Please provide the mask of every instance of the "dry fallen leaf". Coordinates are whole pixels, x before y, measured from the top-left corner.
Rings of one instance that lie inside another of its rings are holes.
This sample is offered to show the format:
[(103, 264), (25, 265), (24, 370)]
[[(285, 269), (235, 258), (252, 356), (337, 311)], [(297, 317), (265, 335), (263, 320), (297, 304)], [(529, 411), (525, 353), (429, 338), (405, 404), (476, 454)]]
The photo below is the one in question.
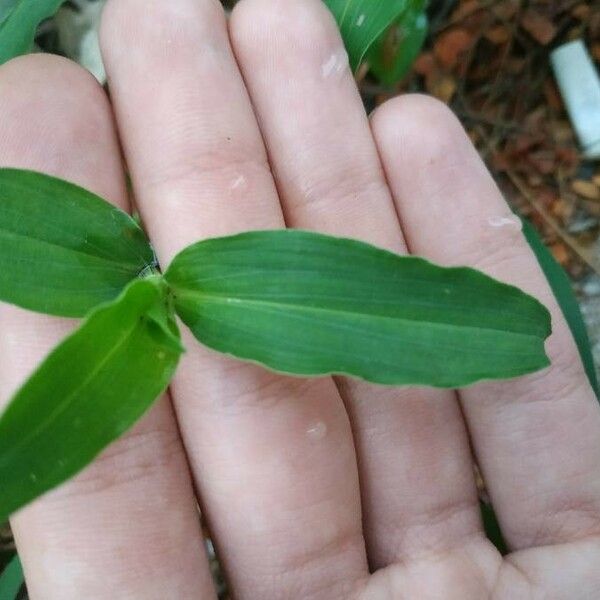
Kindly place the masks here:
[(480, 10), (484, 8), (481, 4), (480, 0), (462, 0), (459, 5), (454, 11), (451, 16), (450, 21), (456, 23), (462, 21), (467, 17)]
[(513, 0), (503, 0), (505, 1), (491, 2), (491, 9), (498, 19), (504, 21), (508, 21), (512, 19), (517, 13), (519, 9), (520, 2), (516, 2)]
[(594, 182), (585, 180), (574, 180), (571, 185), (573, 191), (580, 196), (586, 199), (596, 201), (600, 201), (600, 188), (596, 186)]
[(542, 45), (548, 45), (554, 38), (556, 36), (557, 30), (554, 24), (549, 20), (532, 9), (528, 9), (523, 14), (521, 18), (521, 25), (533, 39)]
[(509, 41), (511, 34), (508, 28), (504, 25), (498, 25), (489, 29), (484, 32), (484, 37), (492, 43), (496, 45), (501, 45)]
[(437, 68), (437, 64), (435, 58), (431, 52), (424, 52), (418, 57), (413, 66), (413, 70), (418, 74), (427, 77)]
[(591, 7), (585, 3), (581, 3), (572, 8), (571, 12), (572, 16), (582, 21), (584, 21), (588, 19), (590, 15), (591, 11)]
[(447, 68), (451, 69), (456, 66), (462, 56), (472, 45), (474, 40), (471, 34), (467, 31), (460, 28), (456, 28), (443, 33), (437, 40), (434, 46), (434, 54), (442, 65)]
[(448, 103), (452, 100), (457, 88), (457, 82), (451, 75), (443, 75), (442, 76), (434, 80), (430, 89), (430, 93), (443, 102)]
[(567, 264), (569, 260), (569, 252), (566, 246), (563, 242), (556, 242), (550, 246), (551, 251), (555, 259), (563, 266)]

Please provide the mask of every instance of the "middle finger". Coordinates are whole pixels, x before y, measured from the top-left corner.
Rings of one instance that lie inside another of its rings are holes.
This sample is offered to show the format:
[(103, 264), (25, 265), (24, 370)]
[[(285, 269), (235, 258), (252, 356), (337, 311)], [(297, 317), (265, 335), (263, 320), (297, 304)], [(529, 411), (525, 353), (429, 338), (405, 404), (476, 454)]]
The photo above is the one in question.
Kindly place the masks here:
[[(271, 160), (288, 225), (348, 237), (355, 237), (404, 254), (407, 249), (361, 100), (349, 67), (342, 41), (331, 16), (320, 0), (288, 0), (283, 11), (279, 0), (241, 0), (230, 19), (233, 46), (250, 91)], [(381, 567), (428, 552), (444, 550), (481, 529), (469, 447), (462, 418), (454, 393), (421, 388), (385, 388), (347, 379), (339, 379), (339, 386), (351, 417), (359, 460), (366, 538), (372, 567)]]

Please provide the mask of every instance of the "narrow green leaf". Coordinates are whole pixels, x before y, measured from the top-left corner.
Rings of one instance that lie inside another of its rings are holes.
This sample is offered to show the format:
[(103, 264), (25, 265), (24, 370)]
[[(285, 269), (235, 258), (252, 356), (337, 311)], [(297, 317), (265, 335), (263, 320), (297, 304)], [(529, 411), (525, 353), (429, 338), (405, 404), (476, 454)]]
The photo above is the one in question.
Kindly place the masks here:
[(409, 0), (324, 0), (336, 19), (348, 52), (352, 69), (356, 70), (360, 65), (366, 53), (373, 43), (406, 11)]
[(143, 231), (130, 216), (93, 194), (73, 184), (42, 174), (11, 169), (0, 169), (0, 299), (28, 309), (60, 316), (81, 317), (100, 303), (114, 299), (132, 279), (151, 267), (155, 261), (153, 251)]
[(11, 561), (0, 575), (0, 600), (15, 600), (24, 582), (22, 567), (18, 556), (16, 554)]
[(410, 6), (395, 24), (383, 35), (376, 40), (368, 51), (367, 58), (372, 73), (385, 85), (392, 86), (401, 81), (408, 72), (420, 52), (428, 32), (428, 19), (423, 7), (425, 3), (421, 0), (410, 0)]
[(480, 509), (485, 532), (488, 538), (503, 556), (507, 555), (509, 552), (494, 509), (492, 505), (486, 502), (480, 500)]
[(576, 298), (570, 281), (566, 273), (554, 258), (530, 223), (524, 220), (524, 234), (536, 256), (541, 267), (552, 289), (556, 299), (570, 328), (575, 340), (590, 383), (598, 397), (599, 391), (596, 371), (587, 330)]
[(3, 4), (0, 8), (0, 64), (22, 54), (28, 53), (32, 47), (37, 27), (41, 21), (53, 15), (65, 0), (2, 0)]
[(214, 349), (260, 363), (280, 372), (309, 376), (342, 373), (384, 384), (423, 384), (441, 387), (461, 387), (483, 379), (515, 377), (548, 366), (543, 344), (550, 331), (550, 314), (538, 301), (518, 290), (468, 268), (443, 269), (417, 257), (402, 257), (354, 240), (340, 239), (302, 231), (250, 232), (233, 237), (207, 240), (186, 249), (175, 258), (165, 276), (174, 293), (176, 311), (201, 342)]
[(134, 281), (117, 300), (96, 309), (80, 328), (55, 349), (16, 394), (0, 419), (0, 522), (15, 510), (64, 481), (87, 465), (98, 453), (135, 423), (167, 386), (175, 370), (181, 351), (178, 332), (172, 318), (162, 317), (157, 321), (156, 315), (167, 310), (167, 301), (164, 283), (158, 276)]

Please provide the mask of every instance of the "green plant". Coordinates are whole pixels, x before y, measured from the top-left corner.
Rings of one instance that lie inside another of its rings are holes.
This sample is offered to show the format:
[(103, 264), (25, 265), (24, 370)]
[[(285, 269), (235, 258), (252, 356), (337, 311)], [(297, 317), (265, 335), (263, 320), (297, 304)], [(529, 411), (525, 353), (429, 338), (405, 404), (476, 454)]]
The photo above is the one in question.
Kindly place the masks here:
[(292, 230), (253, 232), (200, 242), (181, 251), (162, 276), (145, 233), (131, 217), (96, 196), (72, 184), (38, 173), (0, 168), (0, 256), (4, 257), (0, 280), (0, 299), (28, 309), (66, 317), (85, 317), (81, 326), (52, 352), (15, 395), (0, 420), (0, 519), (79, 471), (105, 447), (130, 427), (167, 387), (183, 350), (176, 321), (176, 313), (204, 345), (280, 372), (304, 376), (343, 374), (382, 384), (422, 384), (441, 387), (461, 387), (480, 380), (513, 377), (548, 366), (543, 344), (550, 331), (549, 312), (536, 300), (515, 288), (469, 268), (442, 268), (416, 257), (402, 257), (357, 241)]
[[(404, 77), (421, 48), (427, 31), (427, 19), (425, 13), (425, 0), (389, 0), (385, 2), (378, 0), (324, 0), (336, 18), (347, 47), (352, 67), (355, 71), (366, 57), (372, 71), (377, 78), (387, 85), (392, 85)], [(37, 27), (41, 21), (53, 15), (65, 0), (4, 0), (0, 7), (0, 64), (31, 50)]]
[(0, 6), (0, 64), (20, 55), (30, 52), (33, 44), (37, 27), (41, 21), (53, 15), (58, 9), (64, 0), (4, 0)]
[(17, 595), (23, 584), (23, 574), (21, 564), (18, 557), (14, 556), (2, 573), (0, 573), (0, 600), (13, 600)]
[(384, 3), (380, 0), (324, 0), (336, 19), (349, 54), (352, 69), (356, 71), (365, 58), (375, 76), (388, 85), (392, 85), (402, 79), (416, 58), (423, 44), (427, 30), (427, 18), (425, 12), (426, 0), (388, 0)]

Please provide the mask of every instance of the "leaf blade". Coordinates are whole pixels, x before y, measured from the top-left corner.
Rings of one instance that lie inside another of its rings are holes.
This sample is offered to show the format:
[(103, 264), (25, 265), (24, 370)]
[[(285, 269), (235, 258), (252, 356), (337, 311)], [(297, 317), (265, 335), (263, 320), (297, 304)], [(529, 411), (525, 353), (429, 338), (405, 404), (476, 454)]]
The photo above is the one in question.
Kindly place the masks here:
[(403, 79), (410, 69), (422, 48), (428, 32), (428, 20), (422, 0), (410, 0), (408, 8), (386, 33), (375, 40), (367, 52), (367, 58), (371, 71), (383, 84), (391, 87)]
[(0, 65), (15, 57), (30, 51), (34, 41), (36, 29), (40, 22), (56, 13), (58, 9), (65, 0), (9, 0), (9, 4), (0, 11)]
[(302, 231), (287, 230), (249, 233), (201, 242), (179, 253), (164, 276), (173, 290), (177, 313), (201, 342), (218, 351), (261, 364), (276, 371), (305, 376), (344, 374), (387, 385), (422, 384), (444, 387), (461, 387), (482, 379), (520, 375), (548, 365), (542, 345), (550, 328), (548, 312), (537, 301), (517, 290), (470, 269), (443, 269), (416, 257), (401, 257), (354, 240), (340, 239)]
[(338, 24), (348, 52), (353, 72), (359, 67), (366, 53), (372, 45), (385, 31), (407, 8), (408, 0), (387, 0), (383, 2), (379, 0), (325, 0), (325, 3), (333, 14)]
[(3, 259), (0, 271), (0, 299), (31, 310), (65, 317), (81, 317), (98, 304), (114, 299), (128, 283), (155, 262), (153, 251), (144, 233), (130, 216), (91, 193), (75, 185), (40, 173), (10, 169), (0, 169), (0, 255)]
[(24, 582), (22, 567), (18, 555), (15, 555), (5, 569), (0, 574), (0, 600), (15, 600)]
[(12, 512), (75, 474), (92, 460), (103, 448), (116, 439), (138, 419), (167, 386), (178, 362), (181, 351), (175, 346), (164, 329), (152, 316), (152, 312), (166, 301), (158, 278), (135, 280), (117, 300), (97, 308), (78, 330), (56, 347), (15, 395), (0, 419), (0, 522)]
[(540, 265), (559, 305), (574, 338), (588, 378), (596, 396), (600, 396), (596, 371), (586, 326), (569, 278), (563, 269), (550, 252), (532, 225), (526, 220), (522, 218), (524, 234)]

